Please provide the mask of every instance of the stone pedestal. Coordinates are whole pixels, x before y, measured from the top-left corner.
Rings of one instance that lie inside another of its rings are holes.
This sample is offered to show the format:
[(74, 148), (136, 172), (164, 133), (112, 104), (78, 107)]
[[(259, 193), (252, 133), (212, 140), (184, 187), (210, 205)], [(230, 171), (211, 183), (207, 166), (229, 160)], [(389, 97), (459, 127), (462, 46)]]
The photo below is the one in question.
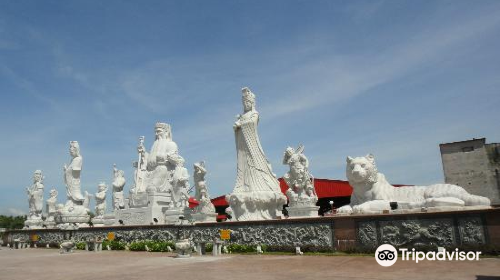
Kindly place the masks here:
[(224, 242), (220, 240), (216, 239), (212, 242), (213, 246), (212, 255), (214, 256), (218, 256), (222, 255), (222, 247)]
[(29, 219), (24, 222), (24, 225), (25, 229), (39, 229), (43, 228), (44, 221), (40, 218), (38, 219)]
[(184, 209), (169, 209), (164, 212), (164, 223), (167, 224), (180, 224), (182, 223), (184, 219), (179, 219), (181, 216), (184, 217)]
[(291, 206), (287, 208), (289, 218), (294, 218), (313, 217), (318, 217), (318, 211), (320, 207), (318, 206), (302, 206), (296, 205), (298, 206)]
[(134, 194), (130, 194), (130, 208), (116, 210), (115, 215), (115, 225), (138, 225), (161, 224), (165, 224), (165, 220), (164, 211), (168, 208), (171, 203), (171, 195), (167, 193), (147, 192)]
[(116, 223), (115, 214), (113, 213), (107, 213), (109, 214), (105, 214), (103, 220), (104, 226), (111, 226), (115, 224)]
[(85, 250), (88, 251), (101, 252), (102, 250), (102, 241), (87, 241), (85, 244)]
[(64, 212), (57, 216), (56, 218), (56, 222), (59, 228), (64, 229), (78, 229), (78, 227), (83, 226), (88, 226), (89, 220), (90, 222), (90, 217), (87, 213), (87, 209), (86, 209), (82, 206), (75, 206), (75, 208), (81, 208), (83, 209), (78, 209), (78, 211), (68, 212)]
[(94, 227), (103, 227), (104, 225), (104, 221), (105, 223), (104, 217), (95, 217), (93, 218), (92, 219), (92, 223)]
[(44, 226), (49, 229), (56, 228), (56, 222), (53, 220), (49, 221), (47, 220), (43, 222), (43, 226)]
[(197, 242), (196, 245), (196, 249), (199, 256), (201, 256), (205, 254), (206, 254), (206, 242)]
[(203, 223), (212, 222), (216, 222), (217, 218), (217, 213), (192, 213), (191, 216), (195, 224), (196, 223)]

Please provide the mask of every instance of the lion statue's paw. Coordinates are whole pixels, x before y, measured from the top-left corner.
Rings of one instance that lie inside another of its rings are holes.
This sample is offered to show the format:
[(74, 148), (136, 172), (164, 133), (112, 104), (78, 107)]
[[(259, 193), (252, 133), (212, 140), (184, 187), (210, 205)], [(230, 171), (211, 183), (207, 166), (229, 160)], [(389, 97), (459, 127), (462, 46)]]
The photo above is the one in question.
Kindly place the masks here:
[(356, 205), (352, 207), (352, 213), (355, 214), (359, 214), (366, 213), (368, 209), (362, 205)]
[(337, 209), (336, 212), (338, 214), (351, 214), (353, 211), (352, 207), (350, 205), (346, 205), (344, 206), (343, 206)]

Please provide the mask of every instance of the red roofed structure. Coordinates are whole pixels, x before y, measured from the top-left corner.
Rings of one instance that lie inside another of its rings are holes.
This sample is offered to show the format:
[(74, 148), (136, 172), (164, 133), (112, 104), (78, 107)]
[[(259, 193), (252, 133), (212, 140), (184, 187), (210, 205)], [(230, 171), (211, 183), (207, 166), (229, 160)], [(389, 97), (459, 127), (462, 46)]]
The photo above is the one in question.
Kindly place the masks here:
[[(331, 210), (329, 202), (334, 200), (334, 207), (337, 208), (350, 203), (350, 197), (352, 193), (352, 188), (347, 181), (338, 180), (320, 179), (314, 179), (315, 190), (318, 196), (318, 201), (317, 205), (320, 206), (319, 214), (322, 215), (323, 213)], [(226, 217), (225, 209), (229, 206), (225, 199), (225, 195), (211, 199), (218, 214), (217, 221), (224, 220)], [(279, 178), (280, 188), (285, 195), (288, 187), (283, 178)]]
[[(337, 180), (321, 179), (317, 178), (319, 179), (314, 179), (314, 185), (316, 193), (318, 198), (333, 197), (350, 197), (352, 193), (352, 188), (347, 181)], [(288, 188), (288, 186), (283, 179), (284, 178), (279, 178), (280, 186), (281, 190), (285, 195)]]

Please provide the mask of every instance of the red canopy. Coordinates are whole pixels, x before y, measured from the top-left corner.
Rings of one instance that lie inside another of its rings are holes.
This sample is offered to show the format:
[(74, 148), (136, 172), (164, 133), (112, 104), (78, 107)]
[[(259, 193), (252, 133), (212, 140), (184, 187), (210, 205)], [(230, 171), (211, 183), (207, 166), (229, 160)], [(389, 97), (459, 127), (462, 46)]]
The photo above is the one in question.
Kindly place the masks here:
[[(321, 179), (317, 178), (313, 180), (316, 193), (318, 198), (329, 197), (339, 197), (350, 196), (352, 193), (352, 188), (347, 181), (337, 180)], [(282, 192), (285, 193), (288, 188), (288, 186), (283, 179), (284, 178), (279, 178), (280, 186)]]
[[(328, 197), (341, 197), (350, 196), (352, 193), (352, 188), (347, 181), (338, 180), (320, 179), (316, 178), (314, 181), (315, 190), (319, 198)], [(226, 207), (228, 204), (225, 199), (225, 195), (211, 199), (212, 203), (216, 206)], [(280, 187), (282, 192), (285, 194), (288, 187), (283, 178), (279, 178)]]

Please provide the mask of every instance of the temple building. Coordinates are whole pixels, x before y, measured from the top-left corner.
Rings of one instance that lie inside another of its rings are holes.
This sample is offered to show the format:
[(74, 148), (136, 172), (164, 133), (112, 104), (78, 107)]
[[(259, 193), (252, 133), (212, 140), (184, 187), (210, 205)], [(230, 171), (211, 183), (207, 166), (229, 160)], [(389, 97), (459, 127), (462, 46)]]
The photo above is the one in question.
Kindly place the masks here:
[(445, 183), (458, 185), (464, 188), (472, 194), (488, 197), (491, 201), (491, 205), (500, 205), (500, 178), (499, 174), (500, 168), (500, 143), (496, 143), (486, 144), (486, 138), (475, 139), (449, 143), (440, 144), (440, 149), (445, 179)]

